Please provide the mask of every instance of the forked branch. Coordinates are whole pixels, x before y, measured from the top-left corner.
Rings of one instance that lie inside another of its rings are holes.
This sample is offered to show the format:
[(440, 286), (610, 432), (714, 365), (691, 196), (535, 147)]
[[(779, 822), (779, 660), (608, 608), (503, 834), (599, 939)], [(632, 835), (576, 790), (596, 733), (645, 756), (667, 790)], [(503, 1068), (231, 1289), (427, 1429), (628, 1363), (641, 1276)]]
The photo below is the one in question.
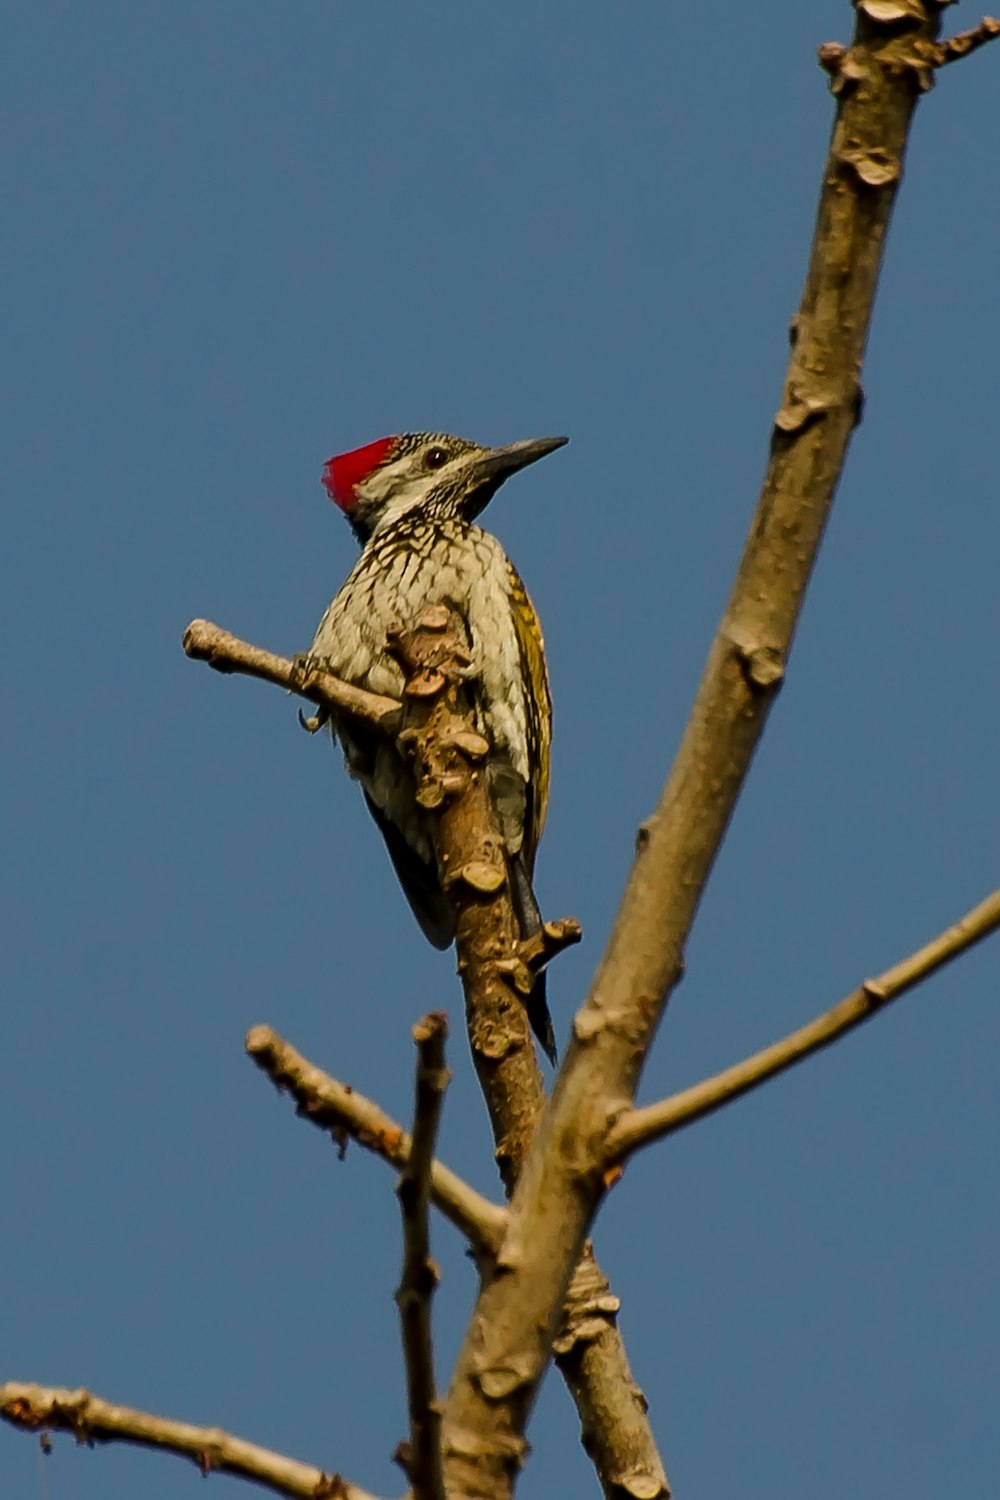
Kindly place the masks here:
[[(547, 924), (537, 940), (522, 944), (498, 850), (500, 838), (483, 781), (467, 752), (477, 738), (471, 708), (460, 701), (461, 673), (446, 672), (434, 691), (447, 687), (444, 709), (435, 719), (445, 761), (430, 739), (429, 760), (448, 784), (437, 829), (439, 859), (457, 908), (457, 943), (471, 1045), (494, 1136), (498, 1165), (509, 1193), (514, 1184), (544, 1102), (542, 1081), (516, 981), (580, 937), (572, 918)], [(588, 1248), (569, 1287), (558, 1341), (560, 1367), (579, 1413), (583, 1437), (607, 1500), (669, 1500), (670, 1490), (648, 1416), (647, 1403), (632, 1374), (617, 1321), (619, 1302)], [(256, 1026), (247, 1038), (248, 1051), (277, 1084), (292, 1091), (301, 1113), (342, 1139), (350, 1136), (398, 1166), (410, 1144), (399, 1126), (366, 1100), (308, 1064), (268, 1028)], [(322, 673), (314, 682), (291, 661), (261, 650), (204, 621), (194, 621), (184, 634), (185, 651), (221, 670), (259, 676), (336, 712), (342, 684)], [(492, 1255), (507, 1216), (436, 1163), (431, 1180), (432, 1201), (468, 1238), (479, 1255)], [(406, 728), (421, 734), (436, 704), (420, 691), (409, 698)], [(404, 723), (378, 708), (373, 727), (399, 734)], [(439, 663), (445, 646), (440, 628), (423, 644)], [(471, 865), (474, 879), (451, 881), (448, 876)], [(426, 669), (416, 659), (414, 667), (426, 687)], [(419, 658), (420, 641), (403, 648)]]
[(280, 1494), (303, 1500), (376, 1500), (373, 1496), (334, 1473), (324, 1471), (234, 1437), (216, 1428), (199, 1427), (107, 1402), (83, 1389), (71, 1390), (10, 1381), (0, 1386), (0, 1415), (12, 1425), (24, 1429), (70, 1432), (80, 1444), (119, 1442), (171, 1452), (193, 1461), (205, 1476), (214, 1471), (236, 1475)]
[(637, 1150), (664, 1138), (762, 1085), (771, 1078), (826, 1047), (908, 992), (1000, 927), (1000, 889), (932, 941), (873, 980), (867, 980), (826, 1013), (777, 1042), (699, 1084), (643, 1108), (626, 1111), (611, 1130), (607, 1140), (607, 1164), (621, 1161)]
[[(476, 760), (489, 747), (473, 745), (471, 706), (466, 697), (459, 631), (443, 608), (428, 612), (400, 645), (399, 655), (408, 677), (404, 726), (419, 790), (427, 805), (438, 809), (432, 832), (441, 880), (452, 901), (456, 922), (456, 940), (471, 1046), (494, 1135), (498, 1163), (508, 1194), (516, 1183), (544, 1103), (544, 1090), (522, 1000), (538, 967), (581, 936), (574, 920), (546, 923), (542, 932), (523, 944), (514, 914), (496, 817)], [(583, 1439), (608, 1500), (669, 1500), (670, 1489), (648, 1416), (647, 1402), (633, 1379), (617, 1319), (619, 1304), (587, 1245), (569, 1283), (558, 1336), (559, 1366), (579, 1412)], [(511, 1451), (519, 1458), (519, 1441)]]

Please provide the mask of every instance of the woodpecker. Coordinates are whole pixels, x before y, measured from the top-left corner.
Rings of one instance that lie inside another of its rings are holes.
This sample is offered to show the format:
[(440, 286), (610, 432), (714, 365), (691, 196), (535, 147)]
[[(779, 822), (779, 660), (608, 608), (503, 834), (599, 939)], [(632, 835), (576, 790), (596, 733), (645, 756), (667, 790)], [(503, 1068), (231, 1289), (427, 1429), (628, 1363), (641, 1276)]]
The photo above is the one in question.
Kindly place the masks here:
[[(491, 449), (451, 435), (420, 433), (385, 438), (329, 459), (322, 472), (325, 489), (349, 522), (363, 552), (321, 620), (308, 656), (338, 677), (375, 693), (399, 697), (404, 684), (401, 669), (385, 649), (388, 627), (413, 625), (427, 605), (446, 601), (464, 622), (471, 662), (467, 676), (478, 729), (491, 744), (486, 780), (506, 849), (512, 900), (523, 940), (538, 931), (542, 921), (532, 885), (535, 857), (546, 814), (550, 765), (551, 703), (543, 639), (536, 614), (522, 581), (497, 539), (474, 523), (506, 478), (565, 444), (566, 437), (542, 438)], [(417, 922), (433, 946), (445, 950), (455, 938), (453, 915), (437, 875), (428, 813), (417, 805), (412, 772), (393, 745), (366, 735), (355, 726), (331, 721), (332, 734), (340, 740), (349, 774), (359, 782)], [(532, 1028), (553, 1066), (557, 1057), (542, 973), (526, 1003)]]

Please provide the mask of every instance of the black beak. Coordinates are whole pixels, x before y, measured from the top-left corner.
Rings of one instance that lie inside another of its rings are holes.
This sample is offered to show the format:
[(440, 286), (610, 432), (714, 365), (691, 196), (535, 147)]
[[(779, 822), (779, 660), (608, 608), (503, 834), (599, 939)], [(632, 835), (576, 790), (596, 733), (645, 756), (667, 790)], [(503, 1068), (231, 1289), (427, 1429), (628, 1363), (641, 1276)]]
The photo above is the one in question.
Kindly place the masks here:
[(485, 480), (495, 480), (497, 485), (514, 473), (544, 457), (563, 446), (570, 440), (564, 436), (524, 440), (488, 451), (476, 464), (477, 473)]
[(568, 437), (559, 436), (539, 439), (524, 440), (502, 447), (489, 450), (476, 459), (471, 467), (473, 478), (466, 495), (462, 508), (467, 520), (473, 520), (482, 512), (502, 483), (514, 473), (544, 457), (567, 443)]

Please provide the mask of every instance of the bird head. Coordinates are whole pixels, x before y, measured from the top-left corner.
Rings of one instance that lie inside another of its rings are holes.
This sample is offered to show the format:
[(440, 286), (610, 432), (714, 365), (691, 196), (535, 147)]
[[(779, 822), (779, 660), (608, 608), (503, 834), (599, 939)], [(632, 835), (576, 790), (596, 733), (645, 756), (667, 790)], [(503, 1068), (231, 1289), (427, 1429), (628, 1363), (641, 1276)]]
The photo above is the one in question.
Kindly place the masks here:
[(507, 477), (565, 444), (569, 439), (560, 437), (526, 440), (492, 449), (446, 434), (409, 434), (384, 438), (328, 460), (323, 471), (323, 483), (331, 499), (344, 513), (361, 543), (405, 518), (424, 517), (430, 521), (452, 519), (475, 520)]

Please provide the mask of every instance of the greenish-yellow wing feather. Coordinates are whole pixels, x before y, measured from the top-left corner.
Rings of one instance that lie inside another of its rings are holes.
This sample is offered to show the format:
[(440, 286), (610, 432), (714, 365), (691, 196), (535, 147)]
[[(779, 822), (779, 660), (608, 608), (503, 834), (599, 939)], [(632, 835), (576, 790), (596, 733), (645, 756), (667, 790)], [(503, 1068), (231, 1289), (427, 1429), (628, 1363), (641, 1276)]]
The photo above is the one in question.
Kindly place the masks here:
[(529, 763), (531, 770), (526, 803), (524, 845), (529, 873), (533, 869), (536, 850), (545, 824), (549, 790), (552, 707), (543, 639), (537, 615), (522, 581), (513, 566), (507, 561), (514, 623), (520, 653), (522, 673), (526, 688), (526, 723)]

